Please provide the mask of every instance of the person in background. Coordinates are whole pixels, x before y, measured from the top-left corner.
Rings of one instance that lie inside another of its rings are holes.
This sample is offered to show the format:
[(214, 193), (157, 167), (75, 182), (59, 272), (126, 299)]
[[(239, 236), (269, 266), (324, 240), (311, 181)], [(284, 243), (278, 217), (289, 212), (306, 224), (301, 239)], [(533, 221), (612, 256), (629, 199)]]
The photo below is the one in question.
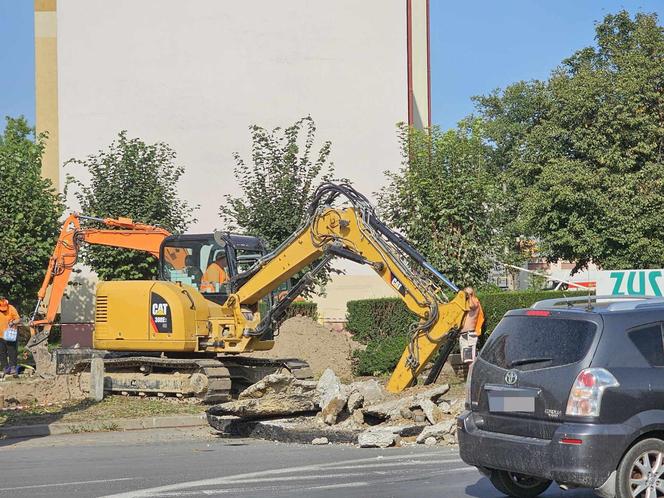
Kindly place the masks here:
[(461, 333), (459, 337), (459, 342), (462, 361), (465, 363), (472, 363), (475, 359), (477, 351), (477, 345), (478, 339), (482, 332), (482, 327), (485, 321), (484, 314), (481, 304), (472, 287), (467, 287), (463, 290), (466, 293), (469, 310), (466, 314), (462, 323)]
[(20, 317), (14, 306), (12, 306), (4, 296), (0, 296), (0, 369), (0, 377), (7, 375), (12, 375), (16, 376), (18, 374), (17, 365), (17, 350), (18, 340), (16, 327), (20, 324)]

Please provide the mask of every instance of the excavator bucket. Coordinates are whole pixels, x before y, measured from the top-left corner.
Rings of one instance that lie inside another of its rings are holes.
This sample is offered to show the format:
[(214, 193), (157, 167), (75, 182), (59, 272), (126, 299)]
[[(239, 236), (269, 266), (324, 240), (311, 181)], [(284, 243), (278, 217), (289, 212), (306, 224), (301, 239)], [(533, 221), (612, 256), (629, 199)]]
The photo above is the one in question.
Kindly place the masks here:
[(35, 362), (36, 374), (43, 378), (51, 378), (55, 376), (56, 372), (56, 367), (54, 358), (48, 347), (48, 343), (49, 331), (41, 331), (32, 335), (26, 346), (28, 350), (32, 355)]
[(386, 387), (389, 392), (398, 393), (413, 385), (418, 376), (424, 369), (429, 361), (441, 346), (445, 338), (451, 330), (460, 329), (465, 314), (468, 310), (466, 293), (461, 290), (451, 302), (439, 305), (440, 318), (434, 325), (428, 334), (421, 333), (415, 338), (413, 346), (417, 363), (413, 367), (412, 356), (409, 346), (404, 351), (397, 365), (388, 382)]

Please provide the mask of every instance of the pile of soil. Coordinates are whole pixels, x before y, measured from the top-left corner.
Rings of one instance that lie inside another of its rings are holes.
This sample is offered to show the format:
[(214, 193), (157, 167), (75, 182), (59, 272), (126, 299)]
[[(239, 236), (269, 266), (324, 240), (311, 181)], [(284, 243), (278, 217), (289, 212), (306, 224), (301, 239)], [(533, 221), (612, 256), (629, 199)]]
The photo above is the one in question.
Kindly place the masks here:
[(272, 350), (252, 353), (252, 356), (267, 358), (298, 358), (308, 362), (315, 376), (319, 377), (326, 368), (332, 368), (342, 380), (352, 380), (352, 352), (357, 349), (362, 349), (364, 346), (352, 340), (347, 333), (333, 331), (305, 317), (297, 316), (284, 322), (280, 328)]
[(4, 396), (4, 402), (5, 406), (57, 403), (84, 398), (87, 387), (82, 376), (74, 375), (59, 375), (52, 379), (43, 379), (36, 377), (26, 379), (10, 380), (5, 380), (0, 383), (0, 396)]

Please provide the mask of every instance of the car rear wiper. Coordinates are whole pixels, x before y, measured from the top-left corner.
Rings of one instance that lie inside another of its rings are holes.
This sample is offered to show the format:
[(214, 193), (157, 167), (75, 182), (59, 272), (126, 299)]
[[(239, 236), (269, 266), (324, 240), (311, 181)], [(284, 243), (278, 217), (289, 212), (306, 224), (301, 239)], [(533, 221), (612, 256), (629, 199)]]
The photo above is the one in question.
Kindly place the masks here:
[(508, 366), (510, 368), (521, 365), (532, 364), (536, 363), (552, 361), (552, 358), (539, 357), (537, 358), (520, 359), (512, 361)]

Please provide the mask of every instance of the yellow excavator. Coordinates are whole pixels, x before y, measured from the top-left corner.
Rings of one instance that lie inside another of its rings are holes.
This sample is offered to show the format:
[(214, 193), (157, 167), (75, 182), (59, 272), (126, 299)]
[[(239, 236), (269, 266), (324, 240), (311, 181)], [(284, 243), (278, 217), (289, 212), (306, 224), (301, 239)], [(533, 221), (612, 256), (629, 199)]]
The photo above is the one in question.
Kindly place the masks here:
[[(170, 393), (200, 396), (208, 402), (223, 402), (269, 373), (286, 369), (301, 379), (312, 375), (306, 363), (295, 359), (273, 360), (253, 358), (248, 353), (273, 348), (274, 334), (290, 305), (335, 256), (370, 266), (396, 293), (419, 319), (412, 325), (411, 338), (387, 384), (388, 391), (399, 392), (414, 384), (430, 359), (445, 343), (446, 357), (468, 309), (468, 296), (437, 270), (400, 235), (381, 222), (367, 198), (347, 184), (325, 183), (319, 187), (300, 227), (276, 249), (267, 251), (259, 238), (226, 233), (173, 235), (159, 228), (126, 220), (93, 220), (108, 226), (109, 230), (80, 228), (80, 217), (68, 221), (50, 263), (31, 324), (32, 337), (28, 345), (37, 363), (37, 370), (64, 373), (87, 369), (91, 356), (102, 356), (105, 367), (105, 389), (112, 391)], [(159, 279), (143, 281), (105, 281), (97, 284), (93, 350), (58, 350), (48, 354), (46, 344), (66, 281), (83, 241), (143, 250), (159, 256)], [(306, 268), (311, 268), (277, 301), (271, 295), (283, 284)], [(46, 307), (46, 316), (41, 319), (39, 310)], [(450, 300), (445, 294), (450, 290), (455, 293)]]

